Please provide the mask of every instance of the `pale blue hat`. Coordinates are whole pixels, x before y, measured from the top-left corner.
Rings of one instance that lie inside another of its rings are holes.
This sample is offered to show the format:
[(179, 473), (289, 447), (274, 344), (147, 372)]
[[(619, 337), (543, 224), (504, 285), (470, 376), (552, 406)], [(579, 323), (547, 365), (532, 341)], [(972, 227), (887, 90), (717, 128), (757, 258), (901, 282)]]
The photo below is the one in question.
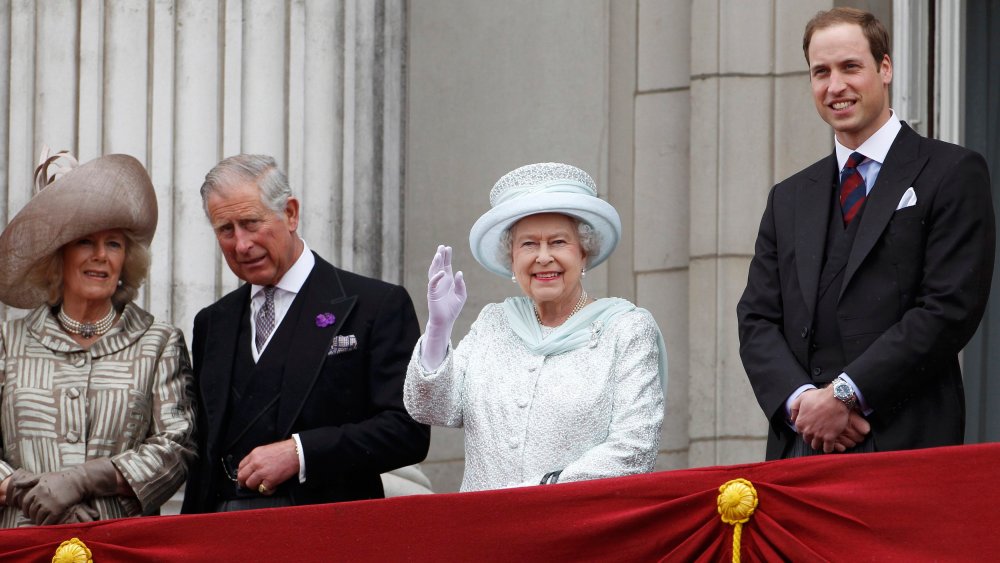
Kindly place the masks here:
[(606, 260), (618, 244), (621, 234), (621, 220), (615, 208), (609, 203), (600, 199), (593, 179), (581, 169), (563, 163), (538, 163), (520, 167), (506, 174), (497, 181), (490, 193), (491, 208), (476, 221), (470, 232), (470, 246), (475, 259), (491, 272), (507, 277), (513, 275), (509, 264), (504, 263), (497, 251), (502, 236), (514, 223), (527, 216), (542, 213), (558, 213), (574, 217), (588, 224), (599, 234), (601, 246), (598, 252), (588, 256), (588, 267), (594, 267)]

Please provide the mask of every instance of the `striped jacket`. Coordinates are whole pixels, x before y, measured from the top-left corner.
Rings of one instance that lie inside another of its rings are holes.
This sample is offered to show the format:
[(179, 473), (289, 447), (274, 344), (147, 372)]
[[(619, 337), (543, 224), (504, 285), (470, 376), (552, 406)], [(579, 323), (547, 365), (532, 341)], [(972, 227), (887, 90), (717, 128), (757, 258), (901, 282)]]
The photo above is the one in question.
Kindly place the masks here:
[[(109, 457), (135, 492), (137, 498), (105, 497), (87, 500), (103, 519), (158, 513), (158, 509), (185, 481), (188, 466), (194, 458), (192, 384), (190, 363), (182, 332), (168, 324), (154, 322), (152, 315), (129, 303), (115, 326), (85, 351), (63, 330), (48, 306), (41, 306), (22, 319), (11, 320), (0, 325), (0, 436), (2, 440), (1, 481), (19, 467), (34, 473), (62, 470), (99, 457)], [(0, 527), (28, 526), (30, 522), (14, 507), (1, 507)]]

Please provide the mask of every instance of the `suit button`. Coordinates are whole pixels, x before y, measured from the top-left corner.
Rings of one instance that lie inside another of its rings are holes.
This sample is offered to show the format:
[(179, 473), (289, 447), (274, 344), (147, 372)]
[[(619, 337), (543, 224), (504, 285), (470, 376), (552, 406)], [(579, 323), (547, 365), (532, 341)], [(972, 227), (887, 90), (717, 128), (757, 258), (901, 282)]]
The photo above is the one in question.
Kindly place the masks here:
[(529, 373), (533, 373), (537, 371), (537, 368), (533, 366), (528, 368)]
[(809, 333), (809, 327), (803, 327), (801, 331), (801, 337), (804, 339), (808, 337)]
[(518, 399), (517, 404), (519, 408), (525, 408), (527, 407), (529, 402), (527, 398), (526, 397), (522, 397)]
[(511, 438), (509, 441), (509, 447), (512, 449), (517, 449), (519, 445), (519, 441), (515, 438)]
[(67, 393), (68, 396), (72, 399), (76, 399), (79, 397), (80, 393), (79, 389), (75, 388), (70, 388)]
[(815, 376), (817, 376), (821, 375), (822, 371), (822, 369), (823, 368), (817, 367), (813, 369), (813, 375)]
[(75, 443), (79, 440), (79, 435), (75, 432), (71, 431), (66, 434), (66, 438), (67, 442), (71, 443)]

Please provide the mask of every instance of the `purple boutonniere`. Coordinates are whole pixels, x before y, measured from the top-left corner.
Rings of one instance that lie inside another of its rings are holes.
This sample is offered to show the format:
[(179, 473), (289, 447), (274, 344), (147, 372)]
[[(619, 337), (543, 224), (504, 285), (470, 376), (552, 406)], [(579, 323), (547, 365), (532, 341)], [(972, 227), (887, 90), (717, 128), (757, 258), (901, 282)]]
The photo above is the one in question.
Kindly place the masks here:
[(327, 312), (328, 313), (322, 313), (316, 316), (315, 322), (317, 327), (324, 328), (332, 325), (335, 323), (336, 319), (335, 315)]

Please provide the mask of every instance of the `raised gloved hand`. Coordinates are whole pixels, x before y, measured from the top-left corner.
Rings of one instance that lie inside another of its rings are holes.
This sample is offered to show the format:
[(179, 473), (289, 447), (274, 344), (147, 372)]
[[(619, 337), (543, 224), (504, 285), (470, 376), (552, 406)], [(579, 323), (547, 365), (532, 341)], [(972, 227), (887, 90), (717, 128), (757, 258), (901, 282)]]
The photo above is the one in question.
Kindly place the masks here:
[(5, 503), (16, 508), (22, 508), (24, 495), (39, 482), (39, 475), (27, 471), (23, 469), (16, 469), (9, 478), (7, 487)]
[(429, 277), (427, 297), (429, 314), (421, 350), (421, 363), (425, 369), (433, 370), (438, 368), (446, 356), (453, 326), (458, 317), (467, 298), (467, 293), (462, 272), (453, 275), (451, 262), (452, 248), (440, 244), (427, 272)]
[(36, 524), (43, 525), (62, 523), (73, 516), (69, 513), (83, 500), (91, 497), (116, 495), (118, 490), (118, 472), (109, 458), (99, 458), (65, 470), (41, 474), (38, 479), (38, 483), (23, 497), (22, 513)]

